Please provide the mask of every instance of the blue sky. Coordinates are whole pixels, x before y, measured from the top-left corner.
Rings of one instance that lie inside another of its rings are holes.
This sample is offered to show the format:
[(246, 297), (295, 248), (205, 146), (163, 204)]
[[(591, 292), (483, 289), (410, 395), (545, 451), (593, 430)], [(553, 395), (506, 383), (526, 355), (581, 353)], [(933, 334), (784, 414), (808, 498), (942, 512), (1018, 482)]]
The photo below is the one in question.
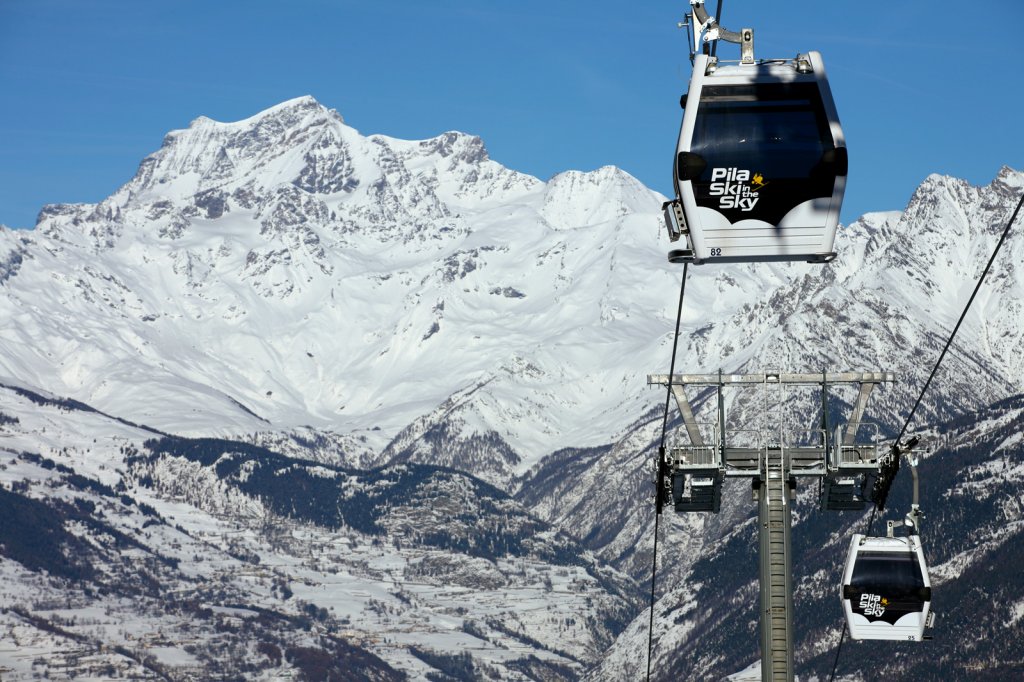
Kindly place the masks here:
[[(0, 0), (0, 224), (29, 228), (45, 203), (100, 201), (133, 176), (140, 160), (159, 147), (164, 134), (202, 115), (221, 121), (239, 120), (283, 100), (310, 93), (360, 131), (417, 140), (455, 129), (482, 136), (494, 161), (545, 179), (560, 171), (617, 165), (664, 194), (671, 192), (671, 163), (680, 117), (678, 102), (689, 75), (685, 32), (675, 27), (689, 7), (685, 0), (611, 1), (376, 0), (370, 3), (345, 0)], [(933, 171), (988, 184), (1003, 164), (1024, 169), (1022, 43), (1011, 30), (1024, 27), (1024, 2), (1004, 0), (968, 4), (943, 0), (894, 0), (889, 3), (726, 0), (722, 24), (729, 28), (754, 27), (757, 57), (785, 57), (814, 48), (823, 53), (850, 149), (851, 171), (843, 219), (847, 223), (866, 211), (902, 209), (916, 186)], [(739, 50), (722, 45), (719, 56), (731, 59)]]

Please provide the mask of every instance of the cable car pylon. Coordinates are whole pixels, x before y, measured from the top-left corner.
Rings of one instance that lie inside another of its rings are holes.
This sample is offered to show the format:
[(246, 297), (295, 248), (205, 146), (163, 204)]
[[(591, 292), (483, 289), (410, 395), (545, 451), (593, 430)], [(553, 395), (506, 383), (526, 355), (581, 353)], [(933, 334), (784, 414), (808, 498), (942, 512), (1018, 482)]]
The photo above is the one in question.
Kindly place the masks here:
[[(868, 473), (877, 471), (879, 461), (885, 456), (877, 426), (863, 419), (869, 396), (877, 385), (896, 380), (891, 372), (782, 373), (774, 371), (748, 374), (649, 374), (647, 384), (669, 387), (683, 424), (668, 433), (657, 480), (658, 492), (679, 513), (719, 511), (724, 480), (733, 477), (751, 477), (758, 505), (760, 620), (763, 681), (791, 682), (794, 678), (793, 659), (793, 603), (791, 573), (791, 519), (798, 478), (814, 477), (825, 480), (819, 501), (825, 510), (865, 509), (867, 500), (859, 491), (866, 489)], [(784, 413), (790, 388), (819, 387), (821, 394), (822, 415), (818, 428), (807, 429)], [(764, 407), (760, 424), (733, 427), (726, 412), (726, 391), (759, 390)], [(859, 393), (847, 422), (830, 424), (828, 394), (839, 385), (858, 385)], [(716, 391), (717, 408), (713, 422), (698, 422), (687, 396), (687, 387), (713, 387)]]
[[(704, 11), (704, 0), (690, 0), (694, 31), (693, 70), (688, 93), (681, 98), (684, 114), (672, 170), (676, 198), (662, 205), (670, 241), (685, 239), (686, 248), (669, 251), (669, 261), (684, 263), (782, 261), (830, 262), (836, 256), (833, 247), (848, 167), (845, 141), (820, 55), (812, 51), (792, 59), (755, 61), (752, 29), (730, 32)], [(857, 441), (867, 400), (875, 384), (894, 380), (890, 372), (789, 374), (778, 372), (737, 375), (674, 375), (676, 345), (669, 375), (649, 375), (648, 383), (667, 387), (667, 400), (674, 397), (684, 425), (666, 446), (667, 414), (663, 425), (656, 480), (656, 515), (669, 500), (677, 512), (719, 512), (723, 480), (730, 476), (751, 476), (759, 509), (762, 680), (793, 682), (793, 609), (790, 531), (797, 476), (823, 478), (821, 504), (826, 509), (864, 509), (868, 473), (878, 469), (877, 429), (869, 442)], [(725, 412), (724, 390), (757, 385), (764, 392), (766, 422), (771, 411), (776, 421), (757, 430), (729, 430)], [(788, 385), (819, 385), (822, 393), (822, 424), (813, 434), (786, 429), (782, 412)], [(828, 420), (828, 390), (837, 383), (859, 383), (861, 391), (848, 424), (840, 426), (833, 438)], [(685, 395), (686, 386), (716, 386), (718, 397), (717, 422), (699, 425)], [(719, 62), (715, 48), (720, 39), (740, 44), (741, 60), (732, 66)], [(652, 587), (651, 637), (657, 560), (657, 519)], [(648, 675), (650, 679), (651, 644), (648, 640)], [(705, 53), (694, 56), (702, 39)]]

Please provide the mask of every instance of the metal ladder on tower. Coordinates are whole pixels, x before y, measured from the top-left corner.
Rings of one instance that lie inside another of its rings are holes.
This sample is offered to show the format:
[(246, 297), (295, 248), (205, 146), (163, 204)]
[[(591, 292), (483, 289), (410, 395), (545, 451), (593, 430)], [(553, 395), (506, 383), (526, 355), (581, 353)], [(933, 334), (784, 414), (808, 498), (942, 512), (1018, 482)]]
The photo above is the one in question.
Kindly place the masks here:
[[(763, 449), (759, 495), (761, 597), (762, 615), (762, 680), (774, 682), (793, 682), (792, 641), (792, 589), (790, 575), (791, 484), (787, 463), (788, 455), (781, 418), (774, 422), (780, 425), (773, 437), (766, 440)], [(779, 374), (769, 373), (765, 375), (765, 415), (780, 412), (784, 402), (783, 387), (778, 378)], [(773, 405), (770, 398), (773, 392), (775, 399)]]

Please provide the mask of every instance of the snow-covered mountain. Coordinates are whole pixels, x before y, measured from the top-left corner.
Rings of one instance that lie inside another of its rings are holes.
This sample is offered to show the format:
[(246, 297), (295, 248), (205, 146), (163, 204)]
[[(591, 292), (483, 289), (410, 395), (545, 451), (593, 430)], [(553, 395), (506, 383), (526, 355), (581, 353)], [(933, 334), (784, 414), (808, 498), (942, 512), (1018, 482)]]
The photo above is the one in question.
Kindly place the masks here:
[[(653, 520), (651, 469), (665, 393), (646, 386), (646, 374), (667, 372), (682, 269), (666, 262), (659, 196), (617, 168), (565, 172), (543, 182), (490, 161), (481, 139), (457, 132), (418, 142), (360, 134), (312, 98), (303, 96), (233, 124), (199, 118), (143, 161), (135, 177), (100, 204), (46, 206), (34, 231), (0, 231), (0, 379), (11, 461), (3, 479), (13, 509), (46, 499), (65, 528), (85, 528), (94, 545), (125, 535), (156, 557), (179, 561), (154, 580), (226, 582), (224, 594), (199, 600), (225, 610), (243, 602), (286, 619), (301, 616), (277, 588), (249, 590), (245, 565), (254, 555), (281, 567), (266, 585), (291, 584), (330, 630), (348, 613), (356, 639), (387, 631), (359, 650), (380, 660), (381, 677), (463, 667), (462, 659), (428, 662), (433, 653), (480, 647), (474, 659), (511, 679), (569, 679), (603, 659), (594, 679), (622, 679), (637, 661), (642, 614), (605, 657), (604, 651), (637, 609), (636, 586), (649, 579)], [(931, 175), (902, 212), (869, 214), (840, 231), (836, 263), (699, 266), (689, 270), (677, 372), (891, 370), (900, 381), (875, 393), (868, 415), (890, 431), (902, 423), (1024, 186), (1024, 173), (1004, 167), (988, 187)], [(1010, 239), (919, 412), (918, 425), (950, 423), (1024, 390), (1023, 241)], [(666, 517), (662, 604), (684, 599), (697, 577), (722, 569), (716, 548), (744, 542), (750, 507), (744, 502), (713, 516)], [(176, 532), (149, 543), (128, 519), (103, 532), (85, 501), (116, 519), (118, 494), (150, 506)], [(658, 623), (662, 672), (670, 670), (668, 642), (706, 636), (693, 618), (679, 633), (668, 605)], [(7, 553), (3, 568), (30, 591), (47, 589), (37, 567)], [(280, 652), (340, 646), (269, 629), (266, 636)], [(91, 579), (118, 594), (116, 541)], [(807, 397), (792, 396), (786, 418), (804, 428), (819, 418)], [(347, 502), (325, 517), (303, 512), (320, 494)], [(742, 397), (727, 405), (734, 421), (755, 419), (758, 406)], [(222, 572), (191, 566), (190, 557), (216, 551)], [(744, 654), (706, 666), (717, 674), (748, 664)], [(329, 589), (340, 574), (349, 582), (344, 606)], [(165, 671), (188, 652), (174, 648), (156, 667)], [(197, 654), (180, 669), (205, 669)], [(280, 481), (280, 496), (260, 483)], [(439, 590), (450, 581), (469, 592)], [(245, 623), (252, 615), (222, 612)]]
[[(394, 437), (393, 452), (418, 435), (415, 420), (439, 410), (448, 417), (448, 433), (468, 447), (497, 435), (508, 445), (490, 463), (470, 467), (497, 481), (559, 446), (600, 443), (606, 436), (588, 427), (596, 417), (609, 424), (629, 423), (631, 411), (622, 398), (643, 401), (643, 360), (664, 345), (663, 295), (651, 287), (649, 259), (656, 253), (658, 196), (618, 169), (564, 173), (544, 183), (490, 161), (480, 139), (453, 132), (418, 143), (360, 134), (308, 96), (287, 102), (244, 121), (226, 124), (198, 118), (187, 130), (171, 132), (128, 184), (98, 205), (46, 206), (33, 233), (4, 233), (7, 267), (4, 310), (20, 322), (8, 334), (1, 372), (131, 419), (181, 434), (239, 434), (305, 427), (366, 439), (347, 442), (350, 456), (378, 455)], [(654, 281), (671, 289), (674, 273), (659, 266)]]
[[(659, 196), (616, 168), (559, 174), (545, 183), (490, 161), (480, 139), (454, 132), (417, 143), (360, 134), (313, 99), (304, 96), (232, 124), (199, 118), (186, 130), (172, 132), (126, 185), (100, 204), (47, 206), (32, 233), (4, 231), (4, 315), (17, 322), (5, 331), (1, 373), (177, 434), (232, 435), (307, 427), (344, 437), (348, 456), (364, 463), (396, 455), (458, 465), (500, 483), (559, 448), (597, 446), (620, 434), (653, 399), (644, 386), (647, 372), (664, 371), (680, 270), (665, 263), (660, 240)], [(1006, 197), (1022, 180), (1007, 168), (990, 187), (978, 189), (948, 178), (930, 177), (903, 215), (871, 215), (841, 233), (838, 265), (819, 269), (801, 265), (694, 269), (685, 316), (684, 367), (709, 370), (771, 365), (855, 368), (881, 365), (906, 373), (908, 348), (928, 349), (944, 335), (989, 245)], [(997, 281), (963, 333), (961, 367), (973, 370), (955, 393), (976, 403), (1004, 393), (1019, 372), (1020, 308), (1003, 308), (1021, 284), (1012, 273)], [(420, 437), (443, 422), (447, 448)]]
[[(560, 448), (597, 446), (622, 433), (653, 399), (645, 387), (645, 374), (666, 369), (679, 270), (665, 263), (660, 242), (659, 196), (616, 168), (559, 174), (545, 183), (490, 161), (480, 139), (454, 132), (417, 143), (361, 134), (313, 99), (303, 96), (233, 124), (199, 118), (186, 130), (172, 132), (126, 185), (99, 204), (44, 207), (34, 233), (4, 231), (4, 315), (18, 323), (6, 329), (0, 373), (177, 434), (232, 435), (308, 427), (343, 437), (349, 458), (365, 463), (395, 456), (454, 464), (499, 483)], [(839, 263), (830, 269), (796, 265), (695, 269), (689, 288), (683, 361), (688, 370), (776, 365), (851, 368), (882, 366), (906, 373), (909, 348), (927, 350), (945, 334), (975, 273), (1021, 174), (1005, 169), (991, 187), (978, 189), (948, 178), (930, 177), (903, 215), (870, 215), (841, 234)], [(956, 394), (975, 404), (1005, 393), (1021, 370), (1019, 308), (1005, 308), (1022, 285), (1012, 272), (996, 281), (962, 336)], [(444, 429), (443, 449), (422, 436)]]
[[(875, 391), (869, 404), (868, 419), (880, 423), (883, 432), (899, 430), (943, 346), (1013, 209), (1012, 200), (1024, 187), (1024, 174), (1005, 168), (989, 187), (976, 188), (953, 178), (930, 176), (914, 194), (905, 213), (869, 214), (841, 232), (838, 260), (827, 268), (813, 270), (761, 265), (764, 274), (778, 277), (769, 290), (748, 289), (749, 294), (729, 310), (722, 304), (752, 280), (751, 270), (740, 267), (695, 273), (687, 288), (686, 301), (697, 301), (680, 343), (678, 372), (755, 372), (771, 369), (815, 371), (842, 369), (896, 371), (898, 383)], [(652, 542), (652, 510), (626, 504), (649, 485), (653, 449), (660, 436), (663, 393), (652, 391), (651, 411), (606, 448), (556, 453), (542, 461), (520, 487), (520, 497), (554, 523), (579, 529), (583, 538), (597, 531), (608, 547), (594, 545), (610, 560), (638, 560), (630, 571), (639, 579), (650, 560), (634, 550)], [(914, 425), (947, 420), (1024, 390), (1024, 311), (1024, 275), (1016, 265), (1024, 256), (1024, 240), (1008, 240), (919, 411)], [(763, 423), (762, 398), (756, 391), (742, 400), (727, 393), (728, 407), (739, 428), (758, 428)], [(820, 418), (820, 396), (793, 395), (784, 416), (796, 428), (815, 428)], [(691, 395), (710, 422), (715, 405)], [(634, 510), (648, 520), (622, 519), (621, 509)], [(698, 307), (705, 300), (722, 309), (720, 316)], [(621, 520), (622, 534), (610, 536), (611, 519)], [(578, 480), (566, 480), (551, 473), (571, 469)], [(610, 491), (596, 498), (586, 493), (596, 485)], [(855, 395), (836, 393), (847, 406), (846, 417)]]

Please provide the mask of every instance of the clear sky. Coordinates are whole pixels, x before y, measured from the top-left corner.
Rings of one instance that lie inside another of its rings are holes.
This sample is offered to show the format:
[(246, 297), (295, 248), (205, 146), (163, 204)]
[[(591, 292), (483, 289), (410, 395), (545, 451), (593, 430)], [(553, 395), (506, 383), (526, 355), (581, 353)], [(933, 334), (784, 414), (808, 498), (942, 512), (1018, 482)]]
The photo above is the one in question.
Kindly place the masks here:
[[(29, 228), (44, 203), (98, 202), (132, 177), (141, 159), (159, 147), (164, 134), (202, 115), (221, 121), (239, 120), (286, 99), (310, 93), (361, 132), (418, 140), (453, 129), (482, 136), (493, 160), (544, 179), (559, 171), (617, 165), (664, 194), (671, 193), (671, 164), (680, 117), (678, 100), (690, 75), (685, 31), (675, 27), (689, 8), (686, 0), (519, 0), (276, 0), (0, 0), (0, 224)], [(822, 51), (847, 138), (851, 162), (844, 223), (868, 211), (902, 209), (916, 186), (933, 171), (988, 184), (1003, 164), (1024, 169), (1024, 42), (1017, 34), (1024, 26), (1024, 1), (962, 2), (947, 0), (893, 0), (884, 3), (796, 0), (724, 0), (723, 26), (755, 28), (756, 57), (788, 57), (812, 49)], [(722, 45), (719, 57), (737, 58), (738, 48)]]

